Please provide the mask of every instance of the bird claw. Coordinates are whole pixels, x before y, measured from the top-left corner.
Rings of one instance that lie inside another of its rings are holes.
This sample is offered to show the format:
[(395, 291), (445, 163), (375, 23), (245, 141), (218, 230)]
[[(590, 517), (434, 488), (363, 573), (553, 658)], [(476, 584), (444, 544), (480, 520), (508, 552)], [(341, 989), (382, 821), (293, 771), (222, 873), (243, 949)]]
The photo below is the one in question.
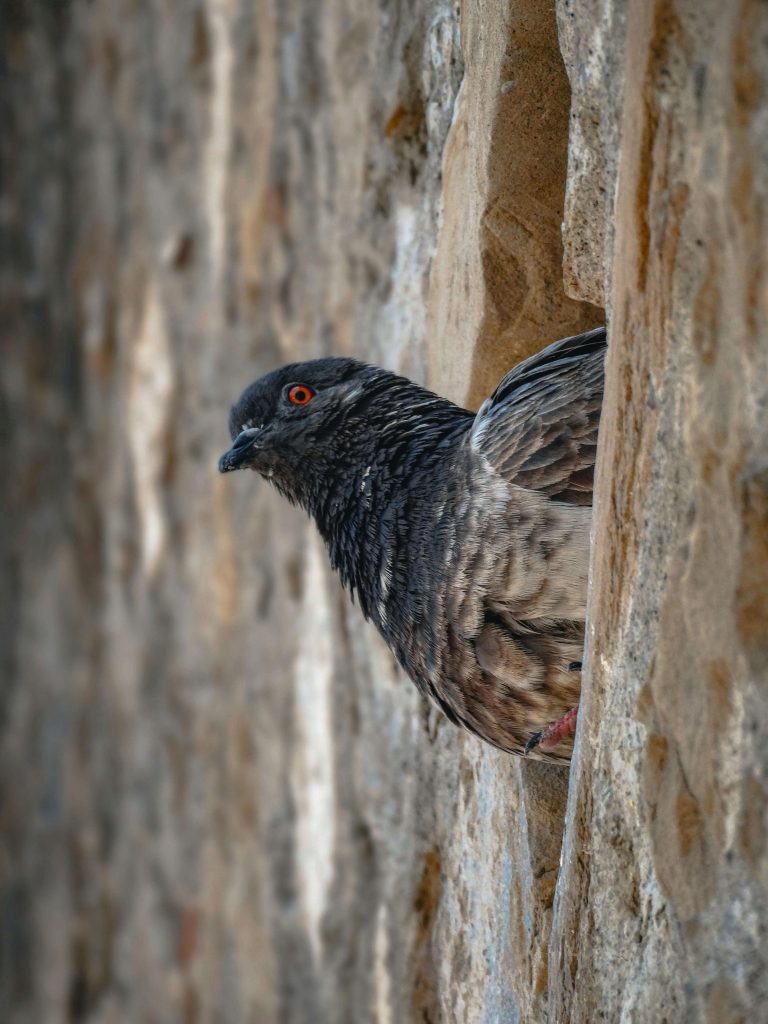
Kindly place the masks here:
[(555, 748), (562, 740), (575, 733), (578, 710), (578, 705), (566, 713), (559, 719), (542, 730), (532, 735), (526, 745), (524, 752), (526, 756), (537, 747), (544, 753)]
[(524, 755), (528, 755), (540, 742), (544, 731), (538, 731), (531, 736), (524, 749)]

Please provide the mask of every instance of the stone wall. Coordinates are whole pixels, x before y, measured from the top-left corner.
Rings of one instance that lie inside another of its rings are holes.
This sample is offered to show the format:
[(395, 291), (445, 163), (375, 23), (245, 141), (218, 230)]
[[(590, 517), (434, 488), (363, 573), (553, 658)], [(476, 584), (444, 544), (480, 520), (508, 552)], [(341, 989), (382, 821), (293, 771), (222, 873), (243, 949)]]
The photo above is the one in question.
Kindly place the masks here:
[[(0, 22), (5, 73), (0, 105), (3, 370), (2, 690), (1, 697), (0, 1018), (11, 1021), (422, 1022), (760, 1020), (765, 1002), (768, 607), (768, 358), (765, 262), (767, 17), (763, 4), (636, 0), (478, 5), (438, 0), (200, 0), (7, 1)], [(587, 686), (575, 766), (567, 772), (507, 757), (458, 732), (420, 698), (329, 572), (311, 524), (255, 479), (216, 475), (229, 403), (245, 382), (280, 361), (332, 352), (356, 354), (404, 372), (471, 406), (511, 363), (555, 337), (601, 322), (608, 306), (612, 342), (601, 453)]]
[[(579, 752), (572, 768), (570, 801), (550, 954), (550, 1019), (605, 1020), (735, 1022), (765, 1020), (768, 989), (768, 816), (768, 283), (765, 240), (768, 212), (768, 9), (759, 3), (629, 1), (621, 15), (627, 55), (612, 93), (600, 88), (616, 57), (597, 60), (584, 55), (585, 41), (605, 49), (606, 27), (617, 23), (608, 1), (576, 15), (576, 56), (571, 72), (577, 117), (598, 114), (600, 140), (574, 141), (570, 161), (577, 170), (608, 149), (600, 186), (615, 192), (611, 231), (613, 251), (602, 278), (610, 313), (611, 343), (602, 427), (590, 611), (590, 682), (584, 703)], [(584, 295), (595, 296), (600, 250), (580, 254), (578, 242), (594, 208), (594, 185), (575, 172), (569, 183), (571, 275), (586, 267)]]

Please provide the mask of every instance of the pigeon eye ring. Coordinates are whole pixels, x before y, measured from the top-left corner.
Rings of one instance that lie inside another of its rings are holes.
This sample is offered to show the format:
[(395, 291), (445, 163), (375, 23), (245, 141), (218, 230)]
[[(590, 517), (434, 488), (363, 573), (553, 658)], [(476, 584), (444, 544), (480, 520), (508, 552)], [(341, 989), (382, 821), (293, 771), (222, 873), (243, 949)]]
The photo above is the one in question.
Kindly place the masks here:
[(299, 406), (303, 406), (307, 405), (315, 394), (314, 390), (307, 386), (301, 384), (292, 386), (288, 392), (288, 398), (291, 403)]

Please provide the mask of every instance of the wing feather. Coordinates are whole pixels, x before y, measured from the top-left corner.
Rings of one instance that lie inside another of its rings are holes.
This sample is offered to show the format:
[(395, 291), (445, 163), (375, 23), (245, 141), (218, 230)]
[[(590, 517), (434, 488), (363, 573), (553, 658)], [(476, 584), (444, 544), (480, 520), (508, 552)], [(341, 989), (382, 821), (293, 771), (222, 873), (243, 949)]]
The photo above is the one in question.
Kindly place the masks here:
[(606, 328), (598, 329), (556, 342), (513, 368), (502, 380), (477, 414), (470, 435), (472, 448), (481, 453), (494, 469), (510, 483), (547, 494), (552, 500), (584, 505), (591, 505), (594, 467), (603, 391)]

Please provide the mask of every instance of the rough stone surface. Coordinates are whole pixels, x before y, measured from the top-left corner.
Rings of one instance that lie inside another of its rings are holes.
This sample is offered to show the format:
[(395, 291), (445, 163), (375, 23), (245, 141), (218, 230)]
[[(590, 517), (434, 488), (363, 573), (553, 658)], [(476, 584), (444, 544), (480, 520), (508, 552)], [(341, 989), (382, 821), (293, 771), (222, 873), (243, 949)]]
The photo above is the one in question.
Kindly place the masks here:
[(768, 982), (768, 862), (766, 786), (768, 751), (768, 286), (765, 245), (768, 187), (768, 11), (764, 4), (630, 0), (626, 8), (628, 52), (623, 83), (614, 257), (608, 271), (611, 335), (600, 461), (590, 616), (590, 681), (582, 702), (582, 733), (571, 773), (570, 800), (550, 951), (550, 1019), (574, 1021), (699, 1022), (764, 1020)]
[(560, 44), (572, 91), (567, 178), (563, 230), (564, 251), (563, 274), (568, 295), (604, 305), (609, 292), (614, 238), (614, 204), (621, 144), (621, 118), (623, 97), (626, 23), (626, 3), (609, 0), (558, 0), (557, 11)]
[(566, 298), (563, 294), (561, 224), (563, 216), (564, 170), (567, 160), (569, 89), (551, 9), (544, 2), (501, 4), (494, 14), (464, 6), (461, 37), (467, 70), (457, 102), (454, 123), (443, 154), (444, 214), (438, 247), (431, 273), (427, 343), (430, 385), (453, 399), (473, 406), (480, 403), (511, 365), (555, 338), (603, 323), (603, 311)]
[[(768, 549), (766, 282), (766, 12), (756, 0), (561, 3), (557, 14), (542, 0), (483, 6), (442, 0), (201, 0), (197, 3), (8, 0), (0, 24), (5, 79), (0, 93), (2, 386), (2, 689), (0, 693), (0, 1018), (11, 1021), (463, 1022), (761, 1020), (765, 1004)], [(473, 404), (510, 364), (549, 339), (600, 322), (604, 296), (613, 320), (596, 532), (589, 683), (566, 814), (566, 772), (507, 757), (458, 732), (421, 700), (329, 572), (313, 527), (256, 479), (217, 476), (228, 404), (245, 381), (281, 361), (333, 352), (369, 357)]]

